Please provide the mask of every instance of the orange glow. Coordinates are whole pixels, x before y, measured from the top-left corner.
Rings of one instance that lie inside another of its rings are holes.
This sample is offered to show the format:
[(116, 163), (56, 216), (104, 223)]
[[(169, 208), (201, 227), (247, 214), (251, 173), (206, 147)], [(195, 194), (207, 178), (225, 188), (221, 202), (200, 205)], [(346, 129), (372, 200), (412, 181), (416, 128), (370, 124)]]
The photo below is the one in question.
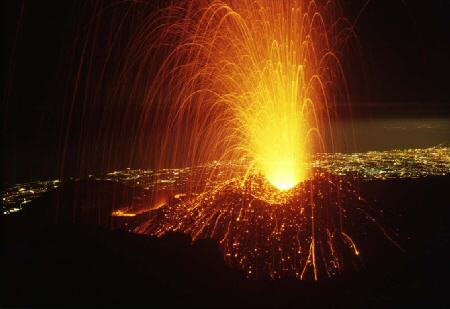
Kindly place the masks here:
[(120, 210), (119, 210), (112, 212), (111, 216), (116, 217), (133, 217), (137, 215), (134, 213), (132, 213)]
[[(252, 160), (258, 170), (263, 173), (270, 183), (281, 190), (288, 190), (307, 178), (306, 164), (311, 145), (307, 142), (310, 125), (307, 105), (312, 106), (308, 84), (307, 75), (312, 75), (317, 68), (307, 58), (312, 43), (309, 37), (309, 27), (302, 23), (305, 7), (294, 1), (291, 7), (286, 7), (280, 2), (260, 2), (261, 9), (254, 12), (237, 4), (236, 10), (244, 22), (239, 26), (247, 30), (252, 39), (240, 41), (244, 55), (237, 65), (238, 70), (233, 73), (232, 80), (240, 79), (245, 87), (243, 93), (232, 94), (236, 97), (233, 101), (239, 127), (245, 138), (241, 145)], [(238, 34), (240, 29), (235, 29)]]
[[(145, 46), (147, 50), (155, 53), (154, 64), (162, 62), (145, 93), (145, 108), (140, 126), (143, 132), (152, 128), (168, 128), (161, 133), (162, 139), (159, 161), (160, 166), (169, 166), (181, 161), (188, 167), (208, 162), (248, 158), (250, 173), (262, 173), (272, 185), (282, 191), (290, 189), (309, 177), (310, 154), (334, 145), (325, 141), (331, 130), (334, 104), (337, 97), (346, 98), (346, 88), (340, 62), (334, 50), (344, 43), (349, 31), (342, 37), (343, 43), (333, 33), (350, 26), (346, 19), (337, 17), (339, 13), (338, 5), (331, 1), (325, 7), (313, 0), (245, 0), (177, 2), (160, 12), (160, 18), (147, 24), (142, 33), (151, 33), (151, 43)], [(150, 113), (170, 116), (168, 126), (165, 118), (157, 119), (146, 118)], [(130, 59), (136, 58), (142, 51), (138, 49), (130, 51)], [(139, 145), (146, 145), (148, 136), (142, 134)], [(139, 47), (144, 43), (136, 42), (134, 46)], [(150, 156), (147, 151), (142, 156)]]
[[(343, 186), (340, 180), (321, 173), (312, 177), (310, 157), (315, 152), (334, 152), (333, 123), (337, 118), (336, 105), (348, 105), (347, 87), (339, 57), (342, 48), (353, 34), (351, 22), (341, 16), (339, 5), (335, 1), (295, 0), (199, 0), (195, 1), (175, 1), (154, 16), (144, 17), (136, 32), (132, 33), (124, 65), (120, 72), (124, 95), (129, 109), (134, 110), (136, 100), (142, 108), (133, 143), (133, 156), (148, 161), (154, 160), (161, 170), (173, 166), (195, 167), (184, 198), (151, 210), (154, 214), (134, 229), (135, 232), (161, 236), (170, 231), (180, 231), (191, 235), (194, 240), (207, 237), (218, 240), (229, 263), (240, 265), (249, 274), (256, 274), (258, 267), (275, 278), (292, 273), (301, 280), (306, 277), (307, 270), (312, 270), (314, 280), (318, 278), (318, 263), (324, 263), (325, 272), (330, 276), (339, 272), (342, 261), (335, 248), (346, 246), (359, 254), (348, 233), (343, 235), (341, 196), (358, 204), (351, 186)], [(162, 189), (169, 186), (163, 172), (157, 174), (156, 182)], [(244, 162), (245, 169), (234, 168), (233, 162)]]

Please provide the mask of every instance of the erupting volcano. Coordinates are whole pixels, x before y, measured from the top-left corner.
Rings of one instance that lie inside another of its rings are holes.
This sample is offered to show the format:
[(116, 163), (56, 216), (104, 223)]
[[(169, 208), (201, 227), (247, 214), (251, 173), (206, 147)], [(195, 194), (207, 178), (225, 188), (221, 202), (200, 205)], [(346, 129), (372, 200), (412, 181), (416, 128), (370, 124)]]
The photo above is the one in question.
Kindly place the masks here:
[[(199, 185), (185, 189), (188, 199), (173, 206), (164, 207), (152, 212), (163, 213), (135, 227), (133, 231), (160, 236), (169, 231), (180, 231), (190, 234), (195, 239), (209, 237), (219, 241), (227, 258), (241, 265), (248, 273), (263, 272), (272, 276), (291, 275), (301, 278), (311, 264), (317, 281), (317, 255), (324, 261), (326, 273), (331, 276), (344, 263), (336, 248), (347, 247), (357, 256), (356, 246), (344, 227), (345, 208), (350, 199), (355, 207), (362, 203), (356, 192), (337, 177), (311, 170), (311, 154), (318, 152), (334, 151), (335, 122), (338, 118), (337, 105), (348, 107), (348, 94), (342, 66), (338, 56), (353, 34), (351, 24), (341, 14), (339, 6), (331, 0), (323, 4), (313, 0), (280, 1), (276, 0), (231, 0), (227, 1), (176, 1), (156, 14), (144, 17), (131, 35), (120, 76), (119, 90), (111, 100), (131, 102), (141, 102), (141, 114), (135, 133), (133, 147), (136, 157), (156, 162), (159, 169), (178, 165), (197, 166), (211, 162), (246, 162), (243, 168), (231, 168), (232, 164), (220, 164), (201, 175), (193, 176)], [(208, 183), (217, 183), (213, 188), (208, 188)], [(129, 102), (128, 110), (134, 108)]]
[(4, 0), (1, 5), (4, 84), (2, 95), (2, 211), (0, 307), (60, 307), (66, 305), (193, 307), (300, 307), (448, 306), (448, 261), (450, 162), (450, 89), (448, 83), (450, 40), (450, 0), (411, 1), (335, 0), (79, 0), (52, 1)]

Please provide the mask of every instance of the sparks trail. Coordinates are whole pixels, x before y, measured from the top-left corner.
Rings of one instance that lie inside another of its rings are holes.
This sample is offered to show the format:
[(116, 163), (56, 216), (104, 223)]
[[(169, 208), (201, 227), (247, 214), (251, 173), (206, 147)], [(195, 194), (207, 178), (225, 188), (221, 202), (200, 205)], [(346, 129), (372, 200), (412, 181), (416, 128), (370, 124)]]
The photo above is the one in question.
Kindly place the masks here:
[[(336, 150), (332, 139), (333, 123), (337, 118), (335, 111), (336, 104), (348, 105), (345, 79), (338, 55), (349, 34), (350, 23), (340, 15), (339, 6), (331, 0), (323, 5), (318, 1), (302, 0), (286, 1), (264, 0), (232, 0), (228, 1), (200, 1), (178, 2), (160, 11), (158, 18), (147, 21), (131, 41), (124, 72), (132, 71), (132, 76), (125, 73), (121, 76), (133, 85), (146, 85), (135, 149), (141, 158), (156, 159), (161, 168), (182, 162), (184, 166), (194, 166), (205, 162), (235, 160), (245, 157), (250, 159), (250, 167), (262, 173), (271, 184), (281, 190), (288, 190), (309, 177), (308, 163), (312, 153)], [(161, 141), (161, 149), (155, 151), (149, 141), (150, 133), (156, 130)], [(147, 69), (154, 72), (150, 79), (143, 72)], [(132, 67), (140, 68), (136, 74)], [(155, 63), (160, 63), (155, 71)]]

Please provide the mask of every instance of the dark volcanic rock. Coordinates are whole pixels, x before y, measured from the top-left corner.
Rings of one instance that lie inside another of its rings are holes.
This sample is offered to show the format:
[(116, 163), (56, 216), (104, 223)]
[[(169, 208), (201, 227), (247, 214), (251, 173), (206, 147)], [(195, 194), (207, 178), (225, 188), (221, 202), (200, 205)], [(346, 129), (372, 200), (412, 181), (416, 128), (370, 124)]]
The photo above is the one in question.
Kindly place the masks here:
[[(109, 183), (94, 184), (89, 182), (74, 184), (40, 198), (18, 216), (2, 216), (1, 255), (1, 279), (0, 306), (8, 306), (119, 305), (202, 306), (236, 306), (241, 305), (288, 307), (311, 306), (406, 306), (419, 305), (429, 307), (448, 305), (449, 254), (447, 249), (449, 244), (450, 220), (449, 197), (450, 177), (435, 177), (422, 179), (361, 182), (359, 190), (374, 208), (383, 209), (383, 226), (393, 232), (402, 249), (398, 248), (385, 238), (379, 228), (363, 227), (358, 235), (353, 235), (361, 245), (361, 257), (365, 266), (356, 271), (346, 270), (343, 275), (315, 283), (292, 280), (247, 280), (241, 273), (226, 266), (218, 245), (210, 240), (202, 240), (192, 244), (189, 236), (173, 233), (160, 238), (132, 234), (124, 231), (112, 231), (107, 228), (109, 212), (116, 206), (128, 203), (134, 194), (129, 189)], [(67, 205), (65, 211), (54, 213), (61, 210), (57, 205)]]

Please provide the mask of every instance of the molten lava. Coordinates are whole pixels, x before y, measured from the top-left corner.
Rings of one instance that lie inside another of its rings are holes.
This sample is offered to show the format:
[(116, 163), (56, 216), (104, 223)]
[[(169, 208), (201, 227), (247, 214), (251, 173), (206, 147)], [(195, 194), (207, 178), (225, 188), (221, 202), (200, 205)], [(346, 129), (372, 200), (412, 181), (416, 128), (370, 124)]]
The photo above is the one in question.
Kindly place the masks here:
[(289, 65), (283, 64), (283, 59), (273, 59), (261, 70), (270, 72), (268, 78), (262, 78), (259, 85), (257, 85), (249, 107), (245, 108), (245, 114), (238, 116), (243, 120), (243, 128), (248, 137), (248, 143), (245, 145), (258, 170), (263, 173), (270, 183), (280, 190), (287, 190), (306, 179), (306, 164), (308, 149), (306, 142), (307, 137), (308, 123), (302, 107), (305, 100), (299, 90), (300, 85), (303, 81), (301, 65)]
[(253, 160), (256, 167), (268, 180), (272, 185), (281, 190), (288, 190), (307, 178), (306, 163), (311, 144), (307, 142), (310, 125), (307, 113), (308, 109), (309, 91), (305, 81), (305, 68), (303, 55), (306, 51), (301, 43), (303, 39), (296, 34), (302, 31), (293, 27), (293, 32), (289, 32), (283, 37), (271, 32), (264, 34), (274, 39), (273, 44), (267, 46), (268, 54), (262, 57), (260, 53), (251, 55), (254, 63), (259, 65), (252, 70), (258, 72), (258, 76), (250, 79), (255, 80), (255, 86), (249, 89), (250, 96), (248, 100), (243, 102), (242, 111), (236, 115), (241, 122), (243, 130), (246, 137), (243, 146)]
[[(222, 181), (219, 185), (187, 200), (173, 208), (161, 208), (161, 215), (146, 221), (134, 231), (160, 236), (170, 231), (180, 231), (190, 234), (193, 239), (208, 237), (218, 240), (227, 256), (251, 273), (261, 264), (261, 271), (277, 277), (281, 274), (292, 273), (302, 279), (307, 269), (312, 269), (316, 280), (318, 257), (325, 262), (328, 275), (333, 275), (343, 262), (334, 249), (352, 240), (343, 226), (343, 212), (340, 199), (344, 194), (340, 180), (322, 176), (317, 180), (307, 180), (310, 153), (334, 151), (333, 122), (337, 118), (336, 105), (348, 103), (344, 74), (337, 52), (348, 40), (352, 33), (351, 23), (340, 15), (339, 7), (334, 1), (296, 0), (240, 0), (212, 1), (178, 1), (161, 11), (156, 19), (148, 20), (138, 32), (127, 59), (131, 62), (122, 72), (133, 72), (133, 59), (141, 59), (131, 85), (151, 84), (145, 88), (143, 110), (139, 125), (137, 145), (149, 145), (148, 133), (156, 129), (160, 134), (161, 145), (153, 153), (159, 156), (159, 167), (166, 167), (180, 161), (185, 166), (194, 166), (216, 161), (225, 162), (249, 161), (247, 170), (242, 174), (231, 168), (224, 172), (219, 165), (211, 174), (194, 177), (199, 183), (204, 176), (206, 183), (218, 176)], [(144, 68), (152, 68), (160, 63), (154, 76), (147, 79), (143, 76)], [(152, 151), (144, 147), (139, 156), (147, 158)], [(357, 195), (350, 191), (352, 200)]]
[[(305, 0), (174, 0), (166, 7), (156, 10), (150, 4), (158, 1), (129, 1), (124, 11), (114, 12), (110, 28), (111, 36), (104, 36), (111, 46), (103, 55), (90, 55), (88, 47), (81, 72), (91, 72), (90, 65), (98, 59), (104, 60), (98, 88), (93, 86), (98, 80), (92, 77), (86, 91), (82, 92), (83, 114), (92, 119), (102, 110), (100, 131), (83, 125), (83, 136), (92, 136), (95, 153), (101, 153), (102, 163), (114, 165), (120, 155), (120, 140), (127, 140), (130, 164), (155, 166), (155, 190), (168, 182), (166, 167), (210, 167), (193, 169), (193, 174), (182, 193), (187, 196), (173, 207), (171, 203), (150, 211), (154, 217), (142, 223), (135, 231), (160, 236), (173, 230), (190, 234), (193, 239), (208, 237), (218, 240), (227, 257), (253, 274), (257, 268), (276, 277), (288, 273), (302, 279), (309, 268), (318, 279), (317, 261), (326, 264), (326, 274), (331, 275), (342, 267), (342, 259), (335, 249), (339, 247), (350, 247), (357, 254), (345, 222), (346, 209), (342, 199), (346, 196), (358, 206), (359, 199), (351, 186), (342, 187), (341, 179), (326, 174), (309, 179), (310, 154), (336, 151), (334, 122), (340, 118), (335, 106), (347, 107), (349, 102), (343, 67), (340, 61), (341, 53), (354, 33), (352, 23), (343, 17), (337, 1)], [(92, 38), (94, 42), (99, 36), (95, 29), (105, 24), (100, 18), (93, 17)], [(112, 106), (97, 106), (89, 101), (90, 97), (105, 104), (117, 104)], [(81, 154), (90, 154), (89, 148), (82, 148)], [(118, 78), (112, 83), (108, 82), (111, 75)], [(235, 168), (244, 161), (245, 169)], [(94, 16), (101, 16), (105, 10), (101, 10)], [(100, 53), (93, 43), (92, 49)]]

